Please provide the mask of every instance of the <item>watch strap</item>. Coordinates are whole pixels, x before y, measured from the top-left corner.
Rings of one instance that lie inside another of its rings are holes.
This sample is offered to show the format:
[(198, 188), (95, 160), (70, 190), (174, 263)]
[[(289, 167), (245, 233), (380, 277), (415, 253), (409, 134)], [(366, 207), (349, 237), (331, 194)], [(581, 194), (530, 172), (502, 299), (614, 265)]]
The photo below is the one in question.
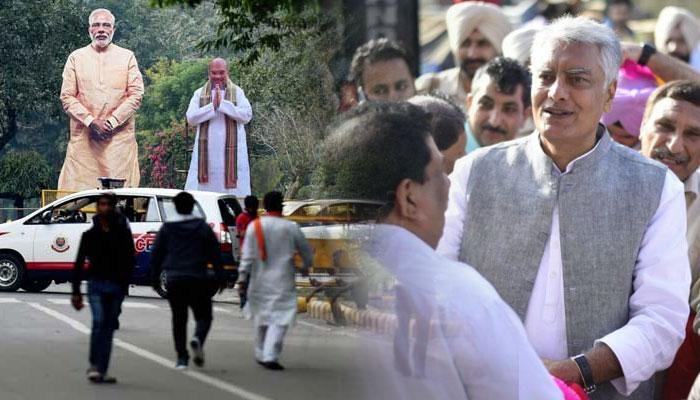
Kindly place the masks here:
[(643, 43), (642, 51), (637, 62), (638, 64), (643, 66), (647, 65), (648, 62), (652, 55), (654, 55), (657, 51), (655, 47), (647, 43)]
[(578, 367), (580, 374), (582, 378), (583, 386), (584, 391), (588, 394), (596, 390), (596, 386), (594, 382), (593, 377), (592, 370), (584, 354), (581, 354), (571, 358), (575, 362)]

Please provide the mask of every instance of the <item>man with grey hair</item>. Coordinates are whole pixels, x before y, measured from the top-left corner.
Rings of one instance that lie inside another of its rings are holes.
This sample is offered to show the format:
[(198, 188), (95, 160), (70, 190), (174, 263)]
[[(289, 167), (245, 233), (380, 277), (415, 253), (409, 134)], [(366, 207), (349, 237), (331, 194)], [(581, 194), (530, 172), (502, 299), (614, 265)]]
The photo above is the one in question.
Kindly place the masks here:
[(140, 105), (144, 90), (143, 80), (133, 52), (113, 44), (112, 40), (115, 29), (115, 18), (108, 9), (95, 9), (89, 16), (89, 33), (92, 43), (71, 53), (65, 65), (60, 97), (63, 107), (70, 118), (70, 137), (62, 170), (59, 178), (58, 189), (75, 191), (96, 188), (98, 177), (124, 178), (126, 187), (135, 187), (139, 185), (140, 175), (138, 161), (138, 148), (135, 135), (135, 114)]
[(458, 161), (452, 174), (445, 228), (437, 251), (473, 266), (495, 286), (499, 293), (523, 320), (530, 340), (552, 374), (568, 382), (577, 382), (588, 389), (592, 399), (653, 398), (653, 373), (668, 367), (684, 337), (687, 317), (690, 274), (687, 254), (683, 184), (666, 167), (614, 142), (599, 121), (603, 112), (609, 109), (617, 86), (616, 77), (622, 54), (613, 30), (585, 18), (563, 17), (544, 28), (535, 37), (531, 59), (533, 116), (536, 129), (530, 136), (479, 150)]

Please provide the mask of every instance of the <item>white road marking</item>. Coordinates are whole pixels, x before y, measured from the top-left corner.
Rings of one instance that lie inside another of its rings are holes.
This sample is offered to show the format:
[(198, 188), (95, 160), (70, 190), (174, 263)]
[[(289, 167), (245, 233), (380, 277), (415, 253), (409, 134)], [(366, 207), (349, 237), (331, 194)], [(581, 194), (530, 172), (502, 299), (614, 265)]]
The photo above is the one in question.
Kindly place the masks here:
[(161, 308), (159, 306), (148, 303), (138, 302), (133, 302), (127, 301), (122, 303), (123, 308), (131, 308), (152, 309), (157, 309)]
[(69, 305), (71, 304), (70, 299), (54, 299), (50, 298), (46, 300), (49, 302), (58, 305)]
[(214, 311), (227, 314), (232, 314), (234, 313), (230, 310), (226, 309), (222, 307), (213, 307)]
[[(186, 370), (181, 372), (189, 376), (194, 379), (246, 400), (271, 400), (268, 398), (257, 394), (225, 381), (212, 377), (200, 372), (191, 370)], [(174, 369), (174, 364), (171, 360), (122, 340), (118, 339), (114, 339), (114, 345), (143, 358), (144, 358), (169, 369)], [(86, 334), (90, 334), (90, 329), (84, 324), (61, 313), (36, 303), (27, 303), (32, 307), (53, 317), (67, 324), (79, 332)]]
[(21, 303), (21, 301), (15, 298), (0, 298), (0, 304), (5, 303)]

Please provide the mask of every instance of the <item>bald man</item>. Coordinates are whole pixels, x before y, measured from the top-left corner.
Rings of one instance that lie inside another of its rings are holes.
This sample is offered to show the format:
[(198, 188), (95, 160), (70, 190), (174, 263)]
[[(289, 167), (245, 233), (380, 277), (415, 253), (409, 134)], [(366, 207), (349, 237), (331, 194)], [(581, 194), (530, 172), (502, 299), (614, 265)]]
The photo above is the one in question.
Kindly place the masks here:
[(246, 139), (245, 125), (252, 119), (252, 108), (242, 89), (230, 80), (227, 62), (221, 58), (215, 58), (209, 63), (207, 84), (195, 91), (186, 114), (188, 123), (197, 126), (197, 134), (185, 188), (187, 190), (197, 190), (227, 193), (241, 198), (251, 194), (250, 179), (250, 172)]
[(455, 60), (456, 67), (437, 73), (428, 73), (423, 75), (416, 80), (416, 91), (420, 94), (427, 94), (438, 92), (449, 97), (451, 101), (466, 113), (466, 98), (471, 89), (471, 82), (477, 70), (492, 59), (501, 54), (501, 44), (505, 36), (511, 31), (512, 27), (507, 17), (500, 8), (491, 4), (476, 1), (455, 4), (449, 8), (446, 14), (446, 22), (450, 47)]

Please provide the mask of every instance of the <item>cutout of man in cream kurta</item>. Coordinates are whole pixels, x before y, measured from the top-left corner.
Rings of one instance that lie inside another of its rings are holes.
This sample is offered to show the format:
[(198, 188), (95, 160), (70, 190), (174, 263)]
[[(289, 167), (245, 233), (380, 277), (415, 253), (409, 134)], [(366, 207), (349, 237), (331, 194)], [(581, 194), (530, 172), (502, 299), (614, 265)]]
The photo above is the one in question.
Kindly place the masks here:
[(98, 187), (98, 177), (107, 177), (125, 179), (125, 187), (137, 187), (140, 179), (138, 160), (138, 149), (135, 136), (135, 113), (140, 105), (144, 90), (143, 81), (133, 52), (111, 43), (114, 31), (114, 16), (107, 9), (97, 9), (91, 13), (89, 32), (93, 43), (71, 53), (65, 65), (60, 98), (64, 109), (70, 118), (70, 138), (63, 167), (59, 178), (58, 189), (78, 191)]

